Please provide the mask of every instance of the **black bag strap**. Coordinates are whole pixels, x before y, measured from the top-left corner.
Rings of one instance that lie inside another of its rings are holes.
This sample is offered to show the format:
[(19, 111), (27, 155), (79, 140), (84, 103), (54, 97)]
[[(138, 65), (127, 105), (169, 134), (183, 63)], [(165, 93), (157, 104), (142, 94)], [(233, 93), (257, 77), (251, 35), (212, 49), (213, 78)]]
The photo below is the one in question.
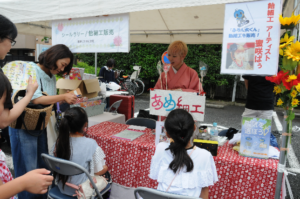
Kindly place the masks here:
[(40, 78), (41, 88), (42, 93), (43, 92), (43, 88), (42, 81)]
[(15, 128), (17, 129), (21, 129), (22, 127), (22, 126), (24, 119), (26, 111), (23, 111), (22, 113), (17, 119)]

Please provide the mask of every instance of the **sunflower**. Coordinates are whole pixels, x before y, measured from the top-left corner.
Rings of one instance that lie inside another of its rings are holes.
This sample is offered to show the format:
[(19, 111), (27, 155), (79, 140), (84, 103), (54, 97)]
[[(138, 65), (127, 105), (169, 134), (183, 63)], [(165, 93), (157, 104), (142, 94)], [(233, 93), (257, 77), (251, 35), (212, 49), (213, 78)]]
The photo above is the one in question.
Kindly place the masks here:
[(295, 106), (299, 104), (299, 100), (297, 99), (293, 99), (291, 104), (293, 105), (291, 106)]
[(287, 82), (291, 82), (292, 80), (296, 80), (297, 78), (297, 76), (293, 74), (294, 75), (289, 75), (287, 80), (285, 81)]
[(299, 83), (294, 87), (296, 88), (299, 93), (300, 91), (300, 83)]
[(300, 18), (300, 15), (295, 16), (293, 12), (291, 17), (287, 17), (283, 18), (281, 14), (279, 17), (279, 20), (282, 26), (281, 25), (281, 29), (291, 29), (295, 27), (299, 22)]
[(277, 106), (279, 106), (283, 104), (283, 102), (279, 97), (279, 100), (277, 102)]
[(273, 93), (274, 92), (277, 94), (281, 93), (281, 89), (277, 86), (275, 86), (274, 89)]
[(300, 43), (299, 41), (295, 41), (297, 42), (291, 44), (291, 45), (286, 48), (285, 53), (285, 57), (286, 55), (288, 59), (292, 59), (294, 61), (299, 61), (300, 59)]
[(295, 90), (293, 90), (290, 94), (292, 98), (295, 98), (297, 95), (297, 91)]
[(279, 54), (282, 55), (283, 55), (283, 48), (284, 48), (290, 44), (292, 43), (292, 42), (295, 38), (295, 36), (288, 37), (290, 36), (286, 33), (285, 34), (284, 38), (280, 39), (280, 47)]

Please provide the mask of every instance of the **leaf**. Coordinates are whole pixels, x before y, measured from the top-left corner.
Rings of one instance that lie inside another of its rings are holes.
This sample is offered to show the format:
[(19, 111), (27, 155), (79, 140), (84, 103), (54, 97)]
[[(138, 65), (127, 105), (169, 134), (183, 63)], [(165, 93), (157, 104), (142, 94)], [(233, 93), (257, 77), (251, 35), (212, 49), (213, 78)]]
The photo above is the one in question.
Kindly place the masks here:
[(291, 112), (288, 116), (286, 120), (287, 121), (292, 120), (290, 121), (294, 120), (295, 116), (294, 112)]
[(285, 70), (294, 70), (297, 65), (297, 62), (295, 62), (291, 59), (287, 59), (286, 55), (285, 57), (284, 55), (282, 62), (282, 68)]

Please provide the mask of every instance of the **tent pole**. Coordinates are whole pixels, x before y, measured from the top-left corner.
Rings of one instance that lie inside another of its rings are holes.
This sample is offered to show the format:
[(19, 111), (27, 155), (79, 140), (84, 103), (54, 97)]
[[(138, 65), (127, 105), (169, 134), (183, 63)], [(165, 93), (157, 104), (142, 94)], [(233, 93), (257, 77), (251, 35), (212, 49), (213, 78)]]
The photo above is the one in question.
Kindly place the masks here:
[(97, 77), (97, 51), (95, 54), (95, 74)]
[(232, 102), (235, 102), (236, 88), (237, 84), (237, 80), (238, 76), (236, 75), (235, 77), (233, 90), (232, 97)]
[[(283, 177), (283, 173), (278, 171), (277, 174), (276, 186), (275, 195), (275, 199), (280, 199), (281, 194), (281, 190)], [(284, 151), (280, 151), (279, 164), (285, 165), (286, 159), (286, 152)], [(287, 110), (284, 110), (283, 126), (283, 130), (282, 133), (287, 132), (288, 132), (287, 125), (286, 116), (287, 118)], [(288, 136), (283, 136), (282, 134), (281, 139), (281, 145), (279, 145), (283, 148), (287, 148), (287, 140)]]

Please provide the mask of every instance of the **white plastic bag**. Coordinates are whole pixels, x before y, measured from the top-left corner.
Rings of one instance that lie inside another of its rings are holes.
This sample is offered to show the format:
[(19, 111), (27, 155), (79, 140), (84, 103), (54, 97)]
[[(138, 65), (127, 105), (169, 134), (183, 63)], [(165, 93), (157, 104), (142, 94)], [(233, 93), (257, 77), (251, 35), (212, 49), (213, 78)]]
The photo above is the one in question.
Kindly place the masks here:
[(109, 82), (109, 84), (107, 86), (108, 88), (114, 91), (116, 91), (120, 89), (121, 88), (120, 85), (116, 84), (118, 83), (113, 82)]

